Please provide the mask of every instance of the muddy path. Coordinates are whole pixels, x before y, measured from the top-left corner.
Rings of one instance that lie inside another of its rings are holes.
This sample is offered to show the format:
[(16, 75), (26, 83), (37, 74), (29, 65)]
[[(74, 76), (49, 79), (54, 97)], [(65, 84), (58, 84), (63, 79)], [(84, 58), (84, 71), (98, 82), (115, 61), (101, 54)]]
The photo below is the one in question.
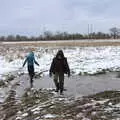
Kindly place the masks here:
[[(34, 78), (34, 88), (30, 90), (29, 78), (27, 74), (22, 75), (18, 76), (12, 80), (11, 79), (10, 85), (7, 90), (4, 102), (0, 103), (0, 119), (3, 120), (48, 120), (46, 119), (53, 120), (106, 120), (113, 120), (119, 118), (119, 111), (120, 107), (119, 103), (120, 99), (120, 91), (119, 93), (120, 87), (120, 77), (118, 77), (119, 73), (117, 72), (108, 72), (110, 73), (96, 75), (92, 76), (71, 76), (69, 79), (66, 75), (65, 80), (65, 84), (64, 86), (66, 90), (62, 96), (57, 93), (54, 92), (54, 84), (52, 78), (49, 78), (49, 76), (36, 76), (36, 78)], [(5, 89), (0, 89), (3, 90)]]
[[(109, 73), (97, 75), (92, 76), (88, 75), (82, 76), (71, 76), (69, 79), (66, 75), (65, 77), (65, 81), (64, 86), (66, 90), (65, 92), (64, 90), (64, 94), (68, 96), (75, 96), (73, 97), (85, 96), (101, 92), (109, 90), (120, 90), (120, 77), (118, 77), (119, 73), (120, 72), (109, 72)], [(34, 78), (34, 88), (37, 89), (43, 89), (41, 88), (50, 89), (55, 88), (53, 80), (53, 78), (51, 78), (48, 76), (42, 76), (44, 77)], [(29, 88), (29, 79), (28, 75), (24, 75), (20, 77), (20, 80), (19, 93), (24, 89)]]
[[(120, 79), (119, 72), (109, 72), (105, 74), (91, 75), (87, 75), (79, 76), (74, 75), (69, 78), (66, 76), (65, 75), (64, 86), (65, 90), (64, 92), (64, 96), (71, 98), (76, 98), (84, 96), (87, 96), (101, 92), (112, 90), (119, 91), (120, 89)], [(3, 88), (1, 85), (0, 89), (0, 102), (5, 101), (3, 100), (7, 97), (5, 96), (9, 96), (10, 91), (15, 91), (16, 95), (15, 94), (17, 100), (19, 100), (26, 91), (26, 90), (30, 89), (30, 83), (28, 74), (22, 74), (24, 75), (17, 76), (17, 74), (15, 78), (13, 75), (12, 75), (14, 79), (9, 81), (7, 79), (3, 85)], [(38, 90), (42, 89), (49, 90), (53, 90), (54, 92), (55, 86), (53, 81), (53, 77), (50, 78), (49, 76), (42, 76), (37, 75), (34, 79), (33, 89)], [(57, 93), (58, 95), (60, 94), (58, 93)], [(11, 78), (6, 78), (9, 79)], [(6, 85), (4, 85), (5, 83)], [(1, 84), (1, 81), (0, 83)], [(7, 81), (7, 84), (6, 83)]]

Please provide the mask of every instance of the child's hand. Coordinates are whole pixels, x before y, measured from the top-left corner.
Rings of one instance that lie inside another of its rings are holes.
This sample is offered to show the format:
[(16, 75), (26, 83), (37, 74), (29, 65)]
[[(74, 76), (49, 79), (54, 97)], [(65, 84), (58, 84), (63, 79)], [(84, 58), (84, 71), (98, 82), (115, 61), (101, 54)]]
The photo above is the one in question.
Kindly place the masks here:
[(52, 77), (52, 73), (50, 71), (49, 76), (50, 77)]
[(68, 77), (70, 77), (70, 73), (68, 73)]

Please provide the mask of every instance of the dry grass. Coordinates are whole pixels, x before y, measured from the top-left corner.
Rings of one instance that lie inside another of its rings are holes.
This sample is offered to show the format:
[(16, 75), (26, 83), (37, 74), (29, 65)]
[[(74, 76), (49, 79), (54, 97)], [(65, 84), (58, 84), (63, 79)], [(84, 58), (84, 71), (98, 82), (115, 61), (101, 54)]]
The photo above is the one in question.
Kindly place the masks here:
[(52, 42), (48, 41), (36, 42), (11, 42), (1, 43), (4, 45), (12, 45), (27, 46), (47, 46), (45, 47), (54, 46), (52, 47), (57, 46), (78, 46), (82, 47), (86, 46), (84, 47), (89, 46), (120, 46), (120, 41), (101, 41), (97, 40), (99, 41), (50, 41)]

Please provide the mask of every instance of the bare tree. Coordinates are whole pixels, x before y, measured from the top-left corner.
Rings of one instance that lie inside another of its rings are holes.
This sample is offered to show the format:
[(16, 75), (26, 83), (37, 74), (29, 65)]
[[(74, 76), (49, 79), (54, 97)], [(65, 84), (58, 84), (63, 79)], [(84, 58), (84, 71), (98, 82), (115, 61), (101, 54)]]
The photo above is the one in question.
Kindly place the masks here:
[(120, 29), (115, 27), (114, 27), (110, 29), (111, 34), (113, 37), (115, 39), (119, 37)]

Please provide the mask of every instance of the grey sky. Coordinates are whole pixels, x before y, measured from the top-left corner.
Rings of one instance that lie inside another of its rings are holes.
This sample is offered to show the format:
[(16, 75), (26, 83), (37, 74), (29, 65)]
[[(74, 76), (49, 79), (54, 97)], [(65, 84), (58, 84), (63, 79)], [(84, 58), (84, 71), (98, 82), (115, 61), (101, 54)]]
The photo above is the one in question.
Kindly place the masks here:
[(119, 14), (120, 6), (119, 8), (120, 2), (120, 0), (0, 0), (0, 35), (17, 34), (26, 35), (30, 35), (30, 36), (34, 35), (38, 35), (44, 31), (47, 30), (54, 31), (52, 32), (58, 31), (79, 32), (83, 33), (87, 33), (88, 29), (87, 31), (88, 24), (93, 24), (93, 31), (97, 32), (98, 31), (108, 32), (109, 28), (116, 26), (116, 27), (120, 27), (120, 18)]

